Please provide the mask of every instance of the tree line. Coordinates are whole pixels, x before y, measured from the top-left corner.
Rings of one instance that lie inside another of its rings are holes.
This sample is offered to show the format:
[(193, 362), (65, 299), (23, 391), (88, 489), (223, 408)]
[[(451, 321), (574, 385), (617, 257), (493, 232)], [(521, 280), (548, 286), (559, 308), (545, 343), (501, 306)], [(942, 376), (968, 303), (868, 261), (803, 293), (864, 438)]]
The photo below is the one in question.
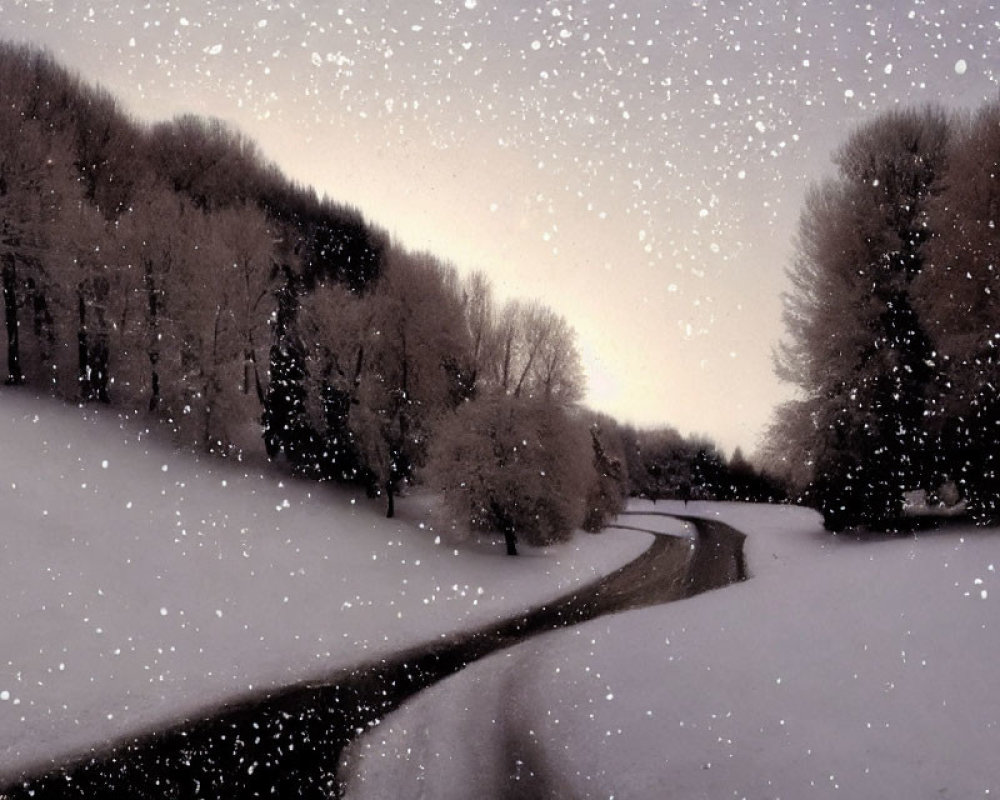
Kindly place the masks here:
[[(147, 415), (167, 425), (178, 444), (236, 458), (257, 447), (305, 477), (357, 484), (383, 499), (390, 516), (404, 487), (421, 479), (439, 491), (455, 528), (503, 534), (512, 553), (518, 538), (538, 545), (566, 538), (579, 527), (597, 531), (620, 510), (627, 495), (693, 497), (748, 491), (754, 471), (743, 463), (730, 468), (709, 442), (694, 447), (677, 434), (633, 429), (583, 408), (584, 376), (571, 324), (541, 302), (516, 300), (498, 302), (484, 274), (462, 275), (432, 254), (410, 252), (352, 210), (288, 180), (245, 136), (220, 121), (189, 116), (150, 125), (131, 119), (109, 93), (85, 84), (42, 51), (0, 42), (0, 250), (8, 385), (30, 384), (72, 401), (111, 404), (131, 416)], [(683, 473), (688, 489), (670, 481)]]
[(789, 271), (792, 288), (785, 298), (786, 337), (775, 357), (778, 375), (799, 388), (798, 397), (780, 409), (770, 430), (768, 460), (796, 484), (803, 498), (822, 511), (828, 528), (864, 525), (893, 528), (901, 520), (905, 492), (922, 489), (934, 504), (956, 489), (977, 521), (996, 520), (1000, 495), (1000, 398), (998, 394), (1000, 226), (1000, 102), (993, 101), (970, 113), (949, 115), (935, 106), (887, 111), (856, 128), (833, 157), (837, 172), (810, 189), (800, 220), (796, 258)]

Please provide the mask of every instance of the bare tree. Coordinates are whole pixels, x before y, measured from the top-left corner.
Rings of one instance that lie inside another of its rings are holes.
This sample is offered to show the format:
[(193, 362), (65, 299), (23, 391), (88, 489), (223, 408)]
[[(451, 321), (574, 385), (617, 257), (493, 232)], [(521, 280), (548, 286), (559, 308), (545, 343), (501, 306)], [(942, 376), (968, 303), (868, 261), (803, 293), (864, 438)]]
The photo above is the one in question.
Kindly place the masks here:
[(159, 296), (156, 369), (159, 377), (161, 414), (172, 421), (179, 436), (185, 441), (202, 449), (225, 452), (229, 450), (231, 426), (242, 422), (231, 406), (241, 384), (243, 361), (242, 343), (233, 313), (236, 278), (227, 250), (213, 229), (208, 215), (187, 203), (181, 203), (172, 237), (160, 242), (169, 248), (169, 270), (161, 273), (162, 285)]
[(42, 123), (24, 115), (23, 108), (26, 100), (12, 91), (31, 76), (29, 66), (16, 59), (2, 58), (0, 62), (0, 206), (0, 261), (7, 346), (7, 384), (23, 383), (20, 310), (25, 306), (39, 314), (33, 321), (40, 321), (45, 309), (45, 298), (41, 292), (45, 282), (44, 269), (53, 247), (54, 231), (62, 203), (72, 196), (74, 187), (69, 146), (65, 139), (47, 133)]
[(581, 400), (584, 394), (585, 380), (579, 353), (575, 345), (576, 334), (564, 317), (553, 314), (535, 370), (535, 382), (542, 397), (548, 402), (559, 402), (565, 404), (575, 403)]
[(575, 332), (565, 319), (541, 303), (512, 300), (507, 302), (496, 316), (491, 333), (481, 351), (488, 366), (485, 386), (516, 397), (540, 397), (549, 402), (572, 404), (583, 398), (584, 376), (579, 354), (575, 345)]
[(276, 247), (279, 241), (277, 231), (262, 212), (253, 206), (243, 205), (218, 212), (212, 216), (212, 227), (217, 233), (226, 252), (225, 272), (227, 285), (232, 294), (232, 312), (235, 324), (243, 344), (243, 394), (251, 394), (251, 389), (262, 407), (266, 391), (260, 369), (261, 351), (268, 339), (270, 321), (276, 310)]
[(158, 410), (161, 402), (161, 373), (160, 360), (163, 338), (166, 275), (176, 259), (175, 248), (172, 244), (179, 230), (180, 201), (160, 185), (149, 185), (119, 222), (119, 232), (127, 262), (134, 267), (139, 277), (139, 283), (130, 294), (131, 306), (125, 305), (124, 314), (130, 307), (134, 309), (122, 322), (120, 331), (132, 353), (131, 376), (126, 382), (130, 388), (130, 393), (138, 402), (144, 402), (150, 412)]
[(516, 324), (516, 341), (514, 372), (511, 376), (513, 396), (518, 397), (524, 392), (533, 397), (541, 388), (537, 379), (544, 353), (556, 324), (556, 317), (551, 310), (536, 301), (525, 304), (518, 304), (514, 317)]
[(83, 402), (94, 400), (106, 403), (110, 401), (109, 342), (113, 321), (108, 312), (113, 296), (117, 291), (117, 261), (112, 251), (111, 238), (105, 221), (96, 207), (80, 196), (72, 205), (61, 210), (61, 239), (59, 251), (51, 255), (49, 264), (50, 284), (56, 290), (54, 308), (58, 316), (59, 336), (64, 343), (73, 342), (73, 370), (68, 359), (62, 359), (61, 371), (67, 378), (72, 372), (76, 389), (69, 395)]
[(487, 276), (481, 272), (474, 272), (468, 276), (463, 287), (463, 299), (464, 311), (469, 330), (470, 348), (469, 358), (471, 374), (471, 384), (474, 386), (490, 357), (492, 344), (491, 339), (495, 325), (495, 310), (492, 287)]

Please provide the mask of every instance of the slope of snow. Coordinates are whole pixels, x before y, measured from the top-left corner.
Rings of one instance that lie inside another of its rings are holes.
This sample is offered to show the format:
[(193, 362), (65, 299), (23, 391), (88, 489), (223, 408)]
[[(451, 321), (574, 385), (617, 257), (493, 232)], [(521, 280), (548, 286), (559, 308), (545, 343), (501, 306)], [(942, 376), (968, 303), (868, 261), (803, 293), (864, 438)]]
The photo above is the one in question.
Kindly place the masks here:
[(714, 515), (745, 532), (750, 581), (673, 604), (620, 614), (542, 636), (480, 662), (414, 698), (356, 743), (348, 754), (349, 797), (420, 796), (439, 798), (518, 795), (587, 798), (846, 798), (998, 797), (1000, 788), (1000, 533), (969, 528), (865, 541), (822, 533), (818, 516), (804, 509), (692, 503), (687, 512)]
[(623, 564), (647, 548), (651, 537), (643, 533), (579, 534), (567, 545), (526, 551), (516, 560), (502, 555), (503, 547), (438, 540), (426, 497), (403, 498), (396, 521), (383, 519), (379, 505), (348, 491), (278, 477), (261, 469), (181, 455), (105, 410), (69, 408), (9, 389), (0, 395), (0, 777), (178, 717), (242, 693), (324, 674), (542, 603)]

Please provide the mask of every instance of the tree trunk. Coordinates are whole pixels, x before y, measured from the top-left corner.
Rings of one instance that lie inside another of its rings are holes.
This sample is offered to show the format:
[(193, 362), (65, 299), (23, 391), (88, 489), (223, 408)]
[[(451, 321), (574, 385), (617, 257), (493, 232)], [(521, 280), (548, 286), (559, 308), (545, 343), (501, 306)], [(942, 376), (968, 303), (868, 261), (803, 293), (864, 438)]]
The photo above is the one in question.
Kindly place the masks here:
[(78, 334), (78, 382), (81, 402), (91, 400), (91, 393), (88, 358), (88, 337), (86, 323), (86, 306), (82, 289), (78, 289), (78, 315), (79, 319)]
[(392, 481), (386, 481), (384, 485), (387, 499), (387, 503), (386, 518), (394, 518), (394, 492), (393, 490)]
[(151, 371), (151, 384), (149, 404), (149, 411), (155, 411), (159, 405), (160, 399), (160, 383), (159, 374), (157, 368), (159, 354), (156, 349), (151, 349), (148, 354)]
[(355, 391), (360, 386), (361, 380), (361, 375), (364, 364), (364, 346), (360, 345), (357, 352), (356, 357), (353, 377), (352, 378), (352, 386)]
[(512, 333), (508, 333), (507, 337), (504, 343), (504, 352), (502, 364), (502, 369), (501, 386), (505, 393), (508, 391), (509, 387), (510, 372), (512, 356)]
[(203, 400), (205, 408), (203, 439), (203, 446), (205, 450), (211, 452), (213, 413), (213, 406), (219, 389), (218, 378), (218, 355), (222, 310), (221, 305), (216, 309), (209, 366), (211, 371), (207, 375), (203, 366), (202, 371), (204, 378)]
[(90, 347), (88, 358), (91, 369), (91, 375), (92, 393), (100, 403), (110, 404), (110, 344), (108, 330), (112, 327), (108, 325), (103, 305), (99, 303), (96, 307), (97, 325), (98, 330)]
[(509, 528), (504, 528), (504, 535), (506, 547), (506, 554), (509, 556), (517, 556), (518, 554), (516, 546), (517, 539), (514, 531)]
[(29, 278), (27, 283), (27, 287), (32, 309), (33, 332), (41, 347), (40, 359), (44, 365), (51, 361), (55, 346), (55, 336), (53, 330), (53, 320), (47, 306), (47, 300), (35, 281)]
[(9, 385), (21, 385), (25, 380), (21, 369), (20, 360), (17, 309), (17, 280), (15, 259), (13, 255), (7, 254), (4, 259), (2, 270), (2, 280), (6, 329), (8, 344), (7, 348), (8, 376), (5, 382)]
[(97, 336), (97, 340), (92, 353), (93, 370), (96, 374), (96, 399), (103, 404), (110, 404), (110, 346), (107, 333), (102, 333)]
[(147, 295), (149, 320), (149, 335), (148, 356), (151, 373), (151, 383), (149, 403), (149, 411), (155, 411), (160, 404), (160, 377), (158, 372), (159, 350), (159, 310), (158, 295), (153, 274), (152, 262), (148, 258), (145, 262), (144, 275), (144, 284)]
[(244, 354), (244, 381), (243, 392), (246, 396), (250, 393), (251, 379), (259, 402), (263, 407), (265, 400), (265, 394), (260, 377), (254, 346), (251, 338), (249, 347), (246, 348)]
[(202, 448), (207, 452), (211, 452), (212, 414), (212, 403), (213, 401), (211, 380), (205, 376), (203, 386), (203, 392), (204, 411), (202, 437)]

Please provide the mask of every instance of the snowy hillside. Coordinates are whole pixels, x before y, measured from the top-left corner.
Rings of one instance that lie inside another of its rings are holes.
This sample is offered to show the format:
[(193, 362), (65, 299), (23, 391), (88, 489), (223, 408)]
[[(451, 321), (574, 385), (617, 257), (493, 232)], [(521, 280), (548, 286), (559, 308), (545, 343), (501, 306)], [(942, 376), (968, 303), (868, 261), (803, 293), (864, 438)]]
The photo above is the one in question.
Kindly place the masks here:
[(397, 520), (383, 520), (379, 506), (350, 491), (278, 478), (272, 472), (180, 454), (104, 409), (75, 409), (8, 389), (0, 397), (0, 780), (27, 768), (171, 720), (238, 695), (323, 674), (438, 637), (456, 628), (475, 626), (558, 595), (628, 561), (649, 545), (649, 535), (631, 532), (577, 536), (572, 542), (509, 559), (492, 546), (450, 543), (437, 537), (425, 497), (402, 499)]
[(696, 513), (714, 515), (746, 532), (750, 581), (673, 604), (625, 613), (543, 636), (486, 659), (414, 698), (351, 748), (342, 777), (351, 781), (349, 798), (535, 796), (586, 798), (843, 798), (996, 797), (1000, 792), (1000, 536), (997, 531), (968, 529), (866, 541), (823, 533), (815, 513), (792, 508), (691, 504)]

